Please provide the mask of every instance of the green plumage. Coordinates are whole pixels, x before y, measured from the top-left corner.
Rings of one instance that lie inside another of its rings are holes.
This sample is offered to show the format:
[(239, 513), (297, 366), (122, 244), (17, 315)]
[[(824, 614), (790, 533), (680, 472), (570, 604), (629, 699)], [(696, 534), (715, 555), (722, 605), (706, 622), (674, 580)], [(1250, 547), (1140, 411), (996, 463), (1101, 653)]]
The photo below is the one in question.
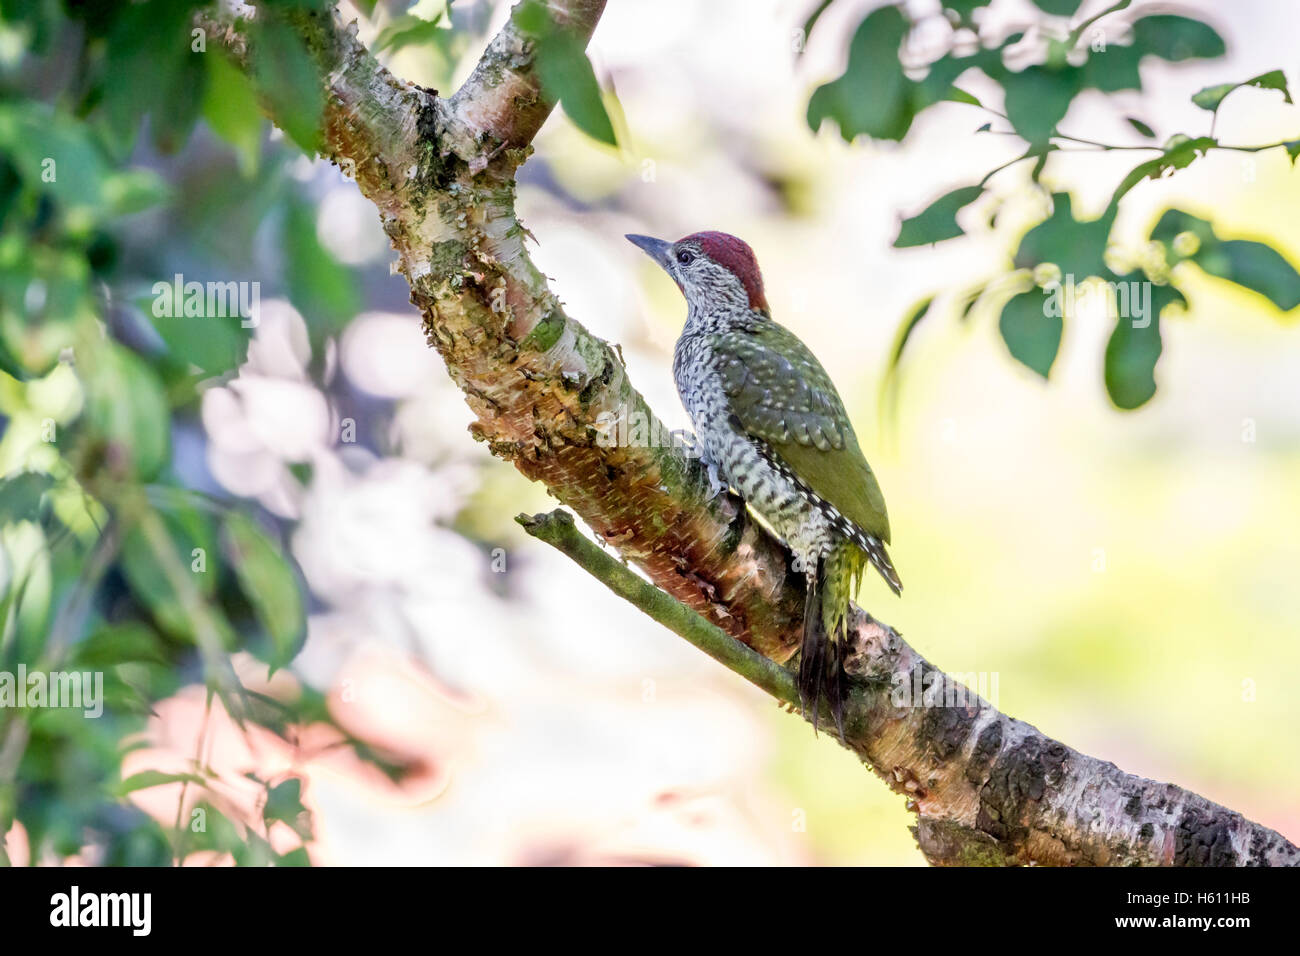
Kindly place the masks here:
[(840, 396), (820, 362), (794, 334), (772, 320), (754, 251), (736, 236), (704, 230), (671, 242), (637, 234), (626, 237), (673, 277), (689, 304), (686, 324), (674, 350), (673, 373), (679, 393), (693, 424), (714, 495), (729, 484), (788, 548), (805, 581), (806, 592), (799, 680), (800, 698), (816, 725), (821, 695), (826, 695), (843, 737), (844, 655), (848, 611), (868, 562), (897, 594), (902, 586), (884, 545), (890, 541), (889, 522), (881, 489), (860, 448)]
[(831, 640), (837, 640), (846, 625), (845, 617), (850, 604), (856, 596), (868, 561), (864, 552), (850, 541), (845, 540), (838, 543), (824, 560), (822, 589), (820, 594), (823, 624)]
[(747, 432), (767, 441), (799, 478), (817, 494), (864, 531), (889, 544), (890, 532), (885, 502), (877, 480), (862, 453), (842, 401), (824, 368), (803, 342), (777, 322), (766, 321), (752, 331), (720, 334), (717, 349), (729, 357), (722, 365), (723, 385), (735, 413)]
[(898, 592), (902, 587), (881, 543), (890, 542), (889, 522), (882, 491), (860, 448), (842, 400), (824, 368), (803, 342), (781, 325), (767, 319), (750, 329), (722, 332), (717, 339), (722, 385), (730, 410), (746, 433), (765, 441), (772, 453), (813, 495), (829, 505), (862, 533), (838, 535), (820, 555), (814, 556), (807, 574), (808, 589), (799, 679), (801, 698), (812, 713), (816, 728), (820, 699), (824, 692), (843, 738), (843, 657), (848, 611), (868, 562), (874, 564), (891, 588)]

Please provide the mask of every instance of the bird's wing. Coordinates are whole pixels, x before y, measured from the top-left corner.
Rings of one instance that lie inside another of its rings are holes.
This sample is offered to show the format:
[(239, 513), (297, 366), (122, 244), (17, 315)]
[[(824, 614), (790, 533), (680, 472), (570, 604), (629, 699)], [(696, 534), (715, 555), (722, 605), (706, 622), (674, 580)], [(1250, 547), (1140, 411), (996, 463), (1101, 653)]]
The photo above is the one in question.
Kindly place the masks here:
[(888, 543), (890, 536), (886, 506), (878, 482), (861, 451), (841, 399), (827, 373), (809, 349), (791, 332), (773, 321), (765, 321), (751, 331), (735, 331), (723, 334), (719, 352), (726, 357), (719, 363), (723, 387), (745, 432), (765, 440), (803, 482), (862, 530)]

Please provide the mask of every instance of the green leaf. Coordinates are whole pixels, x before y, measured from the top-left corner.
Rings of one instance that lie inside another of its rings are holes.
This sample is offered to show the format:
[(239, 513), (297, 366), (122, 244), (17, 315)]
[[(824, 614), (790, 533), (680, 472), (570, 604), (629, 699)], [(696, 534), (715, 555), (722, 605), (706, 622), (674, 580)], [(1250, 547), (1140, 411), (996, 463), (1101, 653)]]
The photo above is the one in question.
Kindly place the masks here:
[(244, 74), (229, 63), (224, 56), (216, 55), (208, 57), (209, 81), (202, 111), (205, 120), (214, 132), (234, 148), (241, 171), (245, 177), (251, 177), (256, 170), (261, 144), (263, 121), (252, 85)]
[(1208, 221), (1176, 208), (1171, 208), (1165, 212), (1150, 233), (1150, 238), (1170, 245), (1180, 233), (1189, 232), (1194, 234), (1202, 245), (1217, 242), (1213, 227)]
[(1141, 89), (1140, 62), (1144, 51), (1135, 46), (1127, 45), (1107, 45), (1104, 51), (1091, 51), (1082, 69), (1081, 83), (1083, 87), (1095, 89), (1107, 93)]
[[(78, 331), (97, 312), (90, 293), (91, 272), (87, 254), (61, 235), (57, 241), (66, 248), (55, 248), (42, 241), (26, 241), (26, 236), (15, 233), (0, 241), (0, 322), (0, 368), (18, 380), (41, 378), (55, 368), (64, 350), (77, 344)], [(44, 228), (50, 236), (58, 234), (58, 227), (51, 225)]]
[(1156, 135), (1153, 129), (1145, 123), (1134, 117), (1126, 117), (1126, 120), (1134, 130), (1135, 130), (1141, 135), (1148, 138), (1155, 138)]
[(1276, 90), (1283, 93), (1285, 102), (1293, 103), (1284, 74), (1281, 70), (1274, 70), (1241, 82), (1220, 84), (1204, 88), (1192, 96), (1192, 102), (1199, 107), (1208, 111), (1216, 112), (1224, 98), (1234, 91), (1243, 87), (1251, 87)]
[(960, 322), (965, 323), (969, 320), (976, 306), (984, 297), (987, 290), (987, 286), (982, 284), (964, 293), (963, 292), (964, 303), (958, 314), (958, 318)]
[(186, 144), (201, 114), (209, 76), (206, 62), (212, 58), (209, 54), (191, 51), (187, 47), (176, 59), (167, 81), (168, 87), (167, 94), (161, 97), (150, 113), (150, 129), (155, 147), (162, 153), (176, 153)]
[(33, 102), (0, 102), (0, 151), (8, 155), (12, 167), (26, 186), (48, 196), (65, 209), (98, 212), (105, 206), (104, 184), (110, 169), (87, 127), (64, 114)]
[(937, 199), (916, 216), (903, 220), (898, 236), (893, 244), (896, 249), (932, 243), (965, 235), (955, 218), (958, 211), (978, 199), (984, 191), (981, 186), (969, 186), (952, 191)]
[(128, 5), (109, 36), (106, 57), (107, 80), (103, 84), (103, 107), (114, 140), (129, 150), (144, 114), (150, 116), (154, 144), (163, 152), (174, 152), (184, 145), (198, 118), (207, 79), (206, 58), (209, 54), (192, 50), (191, 21), (194, 4), (175, 0), (149, 0)]
[(535, 39), (544, 35), (555, 27), (548, 10), (543, 3), (538, 0), (526, 0), (512, 11), (511, 16), (517, 27), (525, 34)]
[(929, 296), (919, 303), (904, 320), (895, 336), (895, 341), (891, 351), (888, 369), (891, 373), (896, 369), (900, 362), (904, 351), (915, 329), (928, 312), (934, 300), (934, 296)]
[(964, 20), (968, 20), (971, 13), (978, 8), (988, 6), (993, 0), (943, 0), (942, 5), (943, 8), (952, 10), (959, 14)]
[(169, 773), (156, 770), (146, 770), (135, 774), (121, 781), (113, 790), (113, 795), (119, 798), (140, 790), (162, 785), (177, 783), (192, 783), (200, 785), (205, 785), (207, 781), (201, 776), (191, 773)]
[(848, 142), (864, 134), (876, 139), (901, 140), (910, 127), (914, 114), (911, 107), (913, 83), (903, 73), (899, 60), (900, 45), (908, 29), (907, 21), (897, 7), (890, 5), (874, 11), (862, 21), (851, 40), (846, 70), (839, 78), (818, 88), (811, 97), (807, 112), (807, 123), (815, 133), (828, 118), (837, 122), (842, 137)]
[(806, 18), (802, 29), (805, 40), (809, 37), (814, 27), (833, 0), (821, 0), (818, 4)]
[(159, 551), (136, 523), (124, 535), (121, 555), (124, 574), (138, 600), (147, 608), (163, 631), (185, 641), (195, 641), (196, 625), (173, 583), (173, 574), (187, 575), (199, 594), (205, 597), (215, 594), (217, 573), (214, 530), (210, 518), (194, 508), (180, 507), (157, 513), (168, 533), (170, 548)]
[(308, 155), (314, 155), (319, 147), (324, 102), (321, 81), (314, 63), (300, 35), (281, 20), (269, 14), (272, 9), (263, 6), (252, 26), (250, 37), (250, 50), (258, 88), (262, 90), (277, 125)]
[(298, 579), (279, 548), (254, 521), (238, 513), (232, 513), (224, 522), (224, 536), (230, 560), (241, 587), (255, 611), (269, 641), (269, 647), (257, 648), (259, 658), (269, 664), (273, 670), (287, 665), (299, 651), (306, 637), (306, 619)]
[(144, 717), (156, 715), (153, 706), (154, 700), (149, 699), (141, 689), (119, 676), (116, 670), (109, 669), (104, 671), (103, 703), (105, 711), (112, 714), (135, 715)]
[(942, 101), (960, 102), (980, 106), (980, 101), (968, 92), (955, 86), (955, 81), (971, 69), (978, 68), (990, 77), (997, 78), (1005, 73), (1001, 60), (1000, 53), (997, 49), (982, 49), (970, 55), (959, 57), (949, 54), (930, 64), (927, 75), (918, 83), (908, 82), (909, 108), (914, 116), (933, 104)]
[(1236, 83), (1224, 83), (1202, 89), (1192, 96), (1192, 102), (1199, 107), (1213, 112), (1217, 109), (1222, 100), (1230, 93), (1242, 84)]
[(140, 302), (153, 325), (163, 339), (172, 357), (183, 366), (193, 366), (211, 375), (222, 375), (236, 368), (246, 357), (252, 328), (245, 328), (239, 312), (239, 294), (235, 283), (222, 283), (219, 292), (223, 301), (214, 302), (214, 314), (208, 315), (206, 296), (203, 315), (186, 315), (184, 293), (180, 302), (171, 301), (175, 296), (170, 283), (160, 282), (155, 289), (162, 285), (170, 307), (164, 308), (159, 296)]
[[(1186, 303), (1182, 295), (1174, 286), (1156, 285), (1152, 287), (1149, 314), (1142, 316), (1119, 316), (1105, 351), (1104, 380), (1108, 394), (1117, 407), (1127, 410), (1135, 409), (1150, 400), (1156, 390), (1154, 370), (1162, 350), (1160, 317), (1164, 307), (1173, 302)], [(1145, 282), (1144, 278), (1135, 281)]]
[(1151, 53), (1173, 63), (1194, 58), (1216, 58), (1224, 55), (1226, 48), (1224, 42), (1215, 30), (1203, 22), (1178, 15), (1163, 14), (1144, 17), (1133, 24), (1134, 46), (1145, 53)]
[(17, 356), (10, 347), (5, 335), (0, 330), (0, 370), (19, 381), (28, 381), (32, 376), (24, 361)]
[(121, 623), (103, 626), (73, 648), (74, 660), (77, 666), (86, 669), (104, 669), (125, 663), (145, 663), (162, 665), (167, 662), (157, 633), (139, 620), (128, 620)]
[(243, 832), (228, 818), (210, 803), (203, 802), (194, 807), (195, 812), (201, 811), (206, 825), (200, 830), (187, 829), (184, 835), (186, 851), (211, 850), (221, 853), (229, 853), (235, 858), (237, 865), (269, 865), (274, 854), (264, 840), (252, 831)]
[(285, 276), (290, 300), (305, 318), (314, 344), (339, 331), (361, 309), (361, 298), (352, 272), (321, 245), (317, 236), (314, 209), (308, 204), (292, 196), (286, 202), (282, 236), (285, 259)]
[(1275, 249), (1262, 243), (1244, 240), (1225, 240), (1214, 246), (1203, 246), (1192, 259), (1208, 274), (1228, 280), (1262, 294), (1282, 311), (1288, 311), (1300, 304), (1300, 273)]
[(1294, 168), (1297, 156), (1300, 156), (1300, 139), (1288, 141), (1283, 144)]
[(1004, 306), (999, 323), (999, 330), (1013, 358), (1043, 377), (1047, 379), (1058, 352), (1064, 324), (1060, 315), (1052, 315), (1046, 295), (1042, 290), (1035, 288), (1015, 296)]
[(517, 27), (533, 40), (536, 68), (545, 96), (552, 101), (560, 104), (566, 114), (580, 130), (597, 140), (612, 146), (617, 146), (613, 125), (605, 108), (598, 82), (582, 41), (573, 32), (555, 25), (546, 6), (536, 0), (529, 0), (513, 10), (512, 17)]
[(249, 330), (242, 328), (239, 317), (218, 317), (204, 318), (163, 316), (153, 318), (153, 324), (165, 341), (171, 354), (184, 364), (192, 365), (209, 375), (218, 376), (233, 370), (241, 364), (246, 357), (250, 339)]
[(18, 474), (7, 476), (0, 482), (0, 523), (7, 524), (25, 520), (34, 520), (38, 517), (41, 498), (46, 491), (53, 486), (54, 480), (50, 475), (39, 472), (23, 472)]
[(1036, 6), (1048, 14), (1065, 17), (1072, 16), (1080, 6), (1081, 0), (1033, 0)]
[(599, 84), (581, 41), (567, 30), (557, 30), (538, 42), (537, 71), (546, 95), (559, 102), (565, 113), (579, 129), (594, 139), (612, 146), (618, 146), (612, 123), (602, 100)]
[(133, 353), (109, 340), (95, 343), (93, 356), (78, 352), (78, 369), (89, 369), (83, 380), (86, 391), (85, 418), (96, 437), (105, 444), (105, 454), (111, 467), (127, 469), (141, 481), (148, 481), (162, 469), (169, 459), (170, 409), (161, 384), (154, 370)]
[(276, 867), (307, 867), (311, 866), (311, 861), (306, 847), (299, 847), (285, 854), (277, 854), (275, 860)]
[(981, 107), (982, 103), (978, 98), (961, 88), (952, 86), (944, 97), (946, 101), (957, 102)]
[(173, 195), (172, 187), (160, 176), (152, 170), (140, 169), (128, 169), (110, 173), (104, 180), (102, 193), (112, 215), (123, 216), (155, 207), (169, 201)]
[(1151, 238), (1168, 246), (1167, 257), (1173, 264), (1184, 259), (1173, 250), (1174, 239), (1183, 232), (1194, 234), (1198, 242), (1197, 250), (1185, 258), (1194, 262), (1207, 274), (1230, 281), (1264, 295), (1281, 310), (1289, 311), (1300, 304), (1300, 273), (1275, 249), (1263, 243), (1246, 240), (1221, 240), (1210, 222), (1178, 209), (1170, 209), (1165, 212), (1152, 231)]
[(301, 801), (301, 779), (292, 777), (269, 789), (266, 804), (263, 810), (263, 818), (268, 825), (276, 821), (286, 823), (304, 841), (311, 839), (312, 834), (310, 814)]
[(1052, 195), (1053, 209), (1050, 217), (1029, 230), (1021, 240), (1014, 257), (1016, 268), (1032, 269), (1042, 263), (1055, 263), (1060, 269), (1063, 276), (1073, 276), (1077, 283), (1091, 276), (1102, 275), (1107, 271), (1104, 256), (1115, 215), (1112, 209), (1096, 220), (1080, 221), (1073, 218), (1071, 197), (1066, 193), (1057, 193)]
[(441, 12), (430, 20), (410, 14), (404, 14), (396, 18), (383, 28), (375, 42), (375, 49), (379, 51), (391, 50), (395, 52), (409, 45), (419, 45), (435, 41), (443, 30), (440, 24)]
[(1082, 87), (1082, 72), (1077, 68), (1071, 67), (1055, 70), (1042, 66), (1031, 66), (1018, 73), (1010, 73), (1001, 78), (1006, 94), (1006, 110), (1008, 118), (1019, 135), (1031, 144), (1044, 144), (1055, 132), (1057, 126), (1065, 116), (1073, 98)]
[(1193, 139), (1179, 133), (1165, 143), (1163, 155), (1139, 164), (1121, 182), (1112, 196), (1110, 210), (1116, 209), (1121, 198), (1136, 185), (1145, 179), (1156, 180), (1175, 170), (1184, 168), (1219, 144), (1211, 137), (1200, 137)]

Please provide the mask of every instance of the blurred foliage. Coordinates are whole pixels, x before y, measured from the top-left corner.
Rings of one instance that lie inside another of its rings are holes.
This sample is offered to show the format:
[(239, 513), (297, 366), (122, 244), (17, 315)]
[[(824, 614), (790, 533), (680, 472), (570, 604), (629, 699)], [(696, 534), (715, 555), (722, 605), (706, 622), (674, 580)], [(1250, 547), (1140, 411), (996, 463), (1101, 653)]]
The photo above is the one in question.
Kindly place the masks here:
[[(272, 699), (247, 687), (235, 673), (236, 655), (251, 655), (271, 673), (290, 664), (306, 639), (307, 590), (287, 549), (284, 521), (183, 479), (173, 441), (197, 428), (203, 390), (233, 378), (245, 361), (263, 297), (286, 296), (306, 322), (312, 384), (327, 391), (335, 341), (364, 303), (358, 277), (318, 239), (316, 205), (292, 170), (318, 147), (325, 99), (317, 65), (295, 21), (331, 10), (325, 0), (278, 0), (257, 4), (257, 17), (236, 22), (249, 52), (246, 70), (228, 60), (206, 28), (216, 5), (192, 0), (0, 0), (0, 474), (0, 673), (94, 670), (104, 675), (104, 715), (93, 720), (74, 710), (0, 707), (0, 838), (18, 821), (26, 831), (33, 861), (83, 854), (103, 862), (164, 863), (201, 850), (232, 855), (238, 864), (305, 864), (312, 831), (297, 777), (266, 782), (260, 820), (248, 820), (216, 798), (216, 782), (197, 754), (187, 772), (146, 771), (122, 780), (122, 763), (157, 702), (196, 682), (245, 729), (256, 724), (289, 741), (303, 722), (327, 723), (356, 754), (395, 779), (407, 769), (338, 728), (320, 696), (300, 687), (292, 701)], [(453, 24), (450, 3), (357, 3), (379, 31), (372, 47), (381, 57), (414, 48), (445, 79), (483, 26), (479, 9)], [(545, 85), (583, 131), (612, 144), (613, 132), (590, 61), (538, 4), (526, 4), (518, 14), (537, 44)], [(178, 783), (202, 826), (178, 816), (173, 831), (133, 807), (130, 794)], [(287, 855), (271, 849), (270, 828), (286, 826), (302, 845)], [(310, 462), (291, 468), (298, 482), (310, 482)], [(274, 137), (265, 113), (286, 136)]]
[[(941, 14), (926, 14), (913, 20), (906, 4), (888, 4), (866, 15), (852, 38), (844, 74), (814, 91), (808, 105), (807, 123), (815, 131), (830, 119), (844, 136), (902, 141), (917, 115), (944, 99), (965, 103), (996, 118), (975, 132), (1016, 136), (1027, 146), (1022, 157), (989, 173), (980, 183), (950, 191), (901, 224), (895, 247), (919, 246), (963, 236), (957, 213), (980, 198), (993, 175), (1018, 162), (1033, 160), (1032, 182), (1052, 203), (1048, 219), (1028, 231), (1010, 255), (1011, 274), (996, 275), (968, 296), (963, 318), (978, 298), (1001, 310), (999, 329), (1012, 358), (1047, 379), (1057, 355), (1065, 318), (1051, 305), (1063, 282), (1080, 284), (1100, 278), (1112, 290), (1138, 281), (1150, 284), (1153, 315), (1137, 315), (1111, 302), (1116, 324), (1106, 351), (1103, 377), (1110, 399), (1121, 409), (1138, 408), (1155, 394), (1155, 366), (1161, 352), (1160, 311), (1165, 305), (1184, 302), (1178, 265), (1189, 260), (1206, 272), (1262, 294), (1285, 312), (1300, 304), (1300, 272), (1267, 243), (1217, 239), (1209, 222), (1172, 209), (1150, 235), (1151, 247), (1129, 257), (1141, 263), (1137, 270), (1120, 275), (1107, 265), (1111, 228), (1124, 195), (1144, 180), (1160, 178), (1190, 165), (1213, 150), (1259, 151), (1285, 148), (1293, 163), (1300, 152), (1300, 139), (1256, 146), (1224, 145), (1212, 135), (1176, 134), (1160, 146), (1135, 147), (1080, 140), (1059, 130), (1075, 98), (1090, 90), (1106, 94), (1143, 89), (1139, 64), (1148, 57), (1173, 62), (1223, 57), (1227, 48), (1216, 30), (1193, 15), (1129, 12), (1131, 0), (1120, 0), (1070, 28), (1080, 0), (1034, 0), (1041, 15), (1004, 36), (983, 28), (989, 0), (946, 0)], [(1107, 208), (1096, 220), (1076, 220), (1067, 193), (1052, 194), (1039, 183), (1048, 155), (1071, 142), (1101, 151), (1147, 149), (1159, 154), (1136, 165), (1117, 187)], [(1215, 116), (1227, 95), (1246, 87), (1276, 91), (1292, 102), (1283, 72), (1277, 69), (1237, 83), (1218, 85), (1192, 93), (1191, 101)], [(955, 83), (975, 69), (1004, 90), (1005, 113), (985, 106)], [(908, 339), (935, 299), (902, 322), (887, 381), (892, 381)], [(1199, 239), (1202, 251), (1187, 256), (1176, 251), (1181, 236)], [(1154, 138), (1154, 131), (1140, 119), (1125, 117), (1139, 136)], [(804, 26), (811, 32), (831, 3), (820, 3)], [(935, 43), (933, 28), (921, 39), (919, 30), (941, 24), (942, 41)], [(1032, 277), (1042, 288), (1017, 292)], [(919, 48), (930, 48), (930, 56), (918, 59)], [(994, 130), (999, 119), (1011, 129)]]
[[(0, 672), (102, 672), (104, 714), (89, 720), (77, 709), (0, 708), (0, 836), (21, 822), (36, 861), (82, 854), (103, 862), (166, 863), (203, 848), (231, 854), (241, 863), (303, 863), (312, 834), (296, 778), (265, 783), (263, 819), (255, 827), (230, 808), (204, 804), (203, 827), (180, 819), (172, 832), (131, 804), (131, 793), (180, 781), (200, 796), (214, 781), (198, 759), (186, 774), (147, 771), (123, 780), (121, 766), (157, 702), (197, 681), (244, 727), (255, 724), (289, 740), (300, 721), (334, 722), (320, 699), (300, 695), (292, 703), (259, 696), (237, 679), (231, 655), (247, 653), (273, 671), (290, 663), (306, 636), (305, 589), (283, 543), (286, 531), (273, 516), (187, 486), (175, 469), (173, 437), (196, 426), (202, 389), (231, 376), (246, 357), (259, 296), (246, 294), (252, 282), (286, 294), (306, 319), (316, 357), (361, 305), (354, 276), (317, 241), (313, 211), (287, 170), (294, 157), (287, 145), (271, 142), (251, 83), (214, 48), (195, 18), (203, 5), (182, 0), (146, 0), (140, 3), (2, 0), (0, 51), (0, 472)], [(263, 4), (250, 32), (254, 71), (269, 93), (263, 108), (280, 117), (289, 139), (308, 151), (317, 143), (323, 95), (310, 54), (288, 20), (321, 3)], [(278, 240), (279, 276), (253, 256), (254, 235), (267, 231)], [(268, 843), (271, 826), (287, 825), (301, 845), (297, 853), (276, 854)], [(228, 149), (186, 150), (199, 130), (228, 144)], [(170, 249), (153, 247), (141, 216), (167, 232)], [(199, 179), (173, 188), (159, 171), (170, 168)], [(219, 283), (184, 281), (164, 265), (184, 260), (187, 273)], [(218, 163), (208, 169), (182, 161), (182, 154)], [(353, 740), (364, 758), (399, 773)]]
[[(324, 391), (337, 338), (364, 302), (360, 276), (335, 258), (318, 237), (315, 206), (293, 169), (318, 146), (324, 101), (311, 51), (293, 27), (294, 18), (326, 10), (325, 0), (267, 1), (245, 31), (258, 88), (217, 50), (195, 18), (209, 5), (188, 0), (0, 0), (0, 590), (0, 674), (93, 670), (104, 677), (104, 712), (95, 720), (67, 708), (0, 707), (0, 836), (21, 823), (36, 861), (83, 857), (105, 863), (165, 863), (206, 851), (249, 865), (305, 864), (313, 829), (299, 778), (252, 779), (261, 794), (253, 820), (223, 801), (198, 752), (185, 770), (122, 771), (157, 703), (192, 685), (205, 688), (209, 707), (289, 741), (304, 723), (329, 724), (356, 754), (395, 779), (406, 769), (337, 726), (321, 693), (300, 686), (290, 701), (244, 685), (234, 664), (252, 657), (270, 674), (289, 665), (304, 644), (309, 596), (285, 545), (285, 521), (182, 476), (176, 444), (198, 429), (203, 390), (233, 377), (247, 355), (256, 316), (240, 309), (248, 285), (288, 299), (306, 320), (310, 380)], [(1192, 18), (1163, 13), (1126, 22), (1123, 42), (1094, 47), (1086, 23), (1066, 31), (1078, 0), (1035, 0), (1043, 18), (1031, 36), (984, 37), (979, 27), (981, 0), (950, 0), (948, 49), (923, 64), (909, 60), (914, 23), (901, 3), (869, 13), (850, 40), (846, 72), (812, 93), (806, 117), (814, 129), (831, 120), (843, 136), (901, 140), (921, 112), (944, 100), (992, 113), (957, 83), (972, 68), (1003, 87), (1006, 133), (1024, 141), (1036, 185), (1045, 160), (1067, 138), (1057, 128), (1080, 92), (1141, 90), (1140, 61), (1220, 57), (1225, 45), (1212, 28)], [(1300, 305), (1300, 274), (1268, 244), (1219, 236), (1213, 222), (1170, 209), (1149, 234), (1155, 254), (1127, 273), (1112, 272), (1106, 252), (1118, 205), (1129, 190), (1226, 147), (1208, 134), (1174, 136), (1122, 180), (1103, 216), (1080, 222), (1066, 193), (1049, 194), (1051, 213), (1021, 238), (1002, 274), (966, 294), (965, 315), (977, 301), (994, 301), (1010, 355), (1046, 378), (1050, 373), (1068, 314), (1051, 315), (1051, 275), (1154, 283), (1150, 324), (1118, 320), (1106, 352), (1104, 382), (1116, 406), (1135, 409), (1155, 393), (1163, 308), (1183, 302), (1178, 278), (1191, 268), (1259, 292), (1284, 311)], [(542, 83), (576, 127), (597, 142), (617, 146), (609, 103), (583, 50), (552, 23), (544, 3), (525, 0), (513, 15), (535, 45)], [(374, 50), (383, 57), (415, 53), (446, 83), (474, 37), (448, 3), (363, 3), (355, 4), (377, 30)], [(895, 246), (910, 247), (959, 239), (966, 208), (982, 199), (986, 180), (950, 191), (902, 224)], [(1279, 72), (1196, 92), (1192, 100), (1213, 117), (1231, 96), (1291, 94)], [(174, 827), (139, 810), (131, 796), (164, 785), (183, 789)], [(902, 324), (891, 361), (899, 365), (912, 332), (934, 309), (930, 296)], [(1035, 63), (1015, 71), (1006, 65), (1029, 45)], [(291, 834), (292, 850), (274, 849), (272, 833)], [(1129, 116), (1136, 133), (1152, 139), (1150, 126)], [(273, 116), (285, 137), (273, 136), (262, 112)], [(1277, 144), (1295, 159), (1300, 140)], [(804, 25), (814, 30), (827, 0)]]

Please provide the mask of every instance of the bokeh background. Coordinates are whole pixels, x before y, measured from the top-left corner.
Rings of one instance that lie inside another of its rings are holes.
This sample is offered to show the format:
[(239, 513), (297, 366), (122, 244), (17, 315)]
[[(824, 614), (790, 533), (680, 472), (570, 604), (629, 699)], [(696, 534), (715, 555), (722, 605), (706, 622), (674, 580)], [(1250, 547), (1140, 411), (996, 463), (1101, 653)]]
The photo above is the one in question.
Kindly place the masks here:
[[(975, 133), (989, 115), (960, 102), (928, 109), (902, 143), (844, 142), (831, 126), (814, 135), (804, 119), (811, 89), (842, 71), (848, 38), (872, 3), (836, 2), (800, 51), (807, 0), (612, 0), (588, 50), (620, 134), (618, 149), (595, 144), (557, 110), (520, 175), (519, 214), (538, 240), (532, 254), (573, 317), (621, 348), (634, 382), (670, 427), (689, 426), (671, 384), (671, 348), (685, 316), (678, 290), (621, 236), (721, 229), (746, 238), (760, 259), (774, 316), (805, 338), (839, 384), (889, 503), (904, 598), (868, 580), (860, 602), (947, 671), (989, 675), (999, 708), (1125, 770), (1185, 786), (1300, 839), (1299, 699), (1292, 688), (1300, 665), (1300, 358), (1295, 317), (1249, 291), (1182, 266), (1189, 307), (1165, 324), (1156, 397), (1133, 413), (1116, 410), (1101, 383), (1102, 356), (1114, 321), (1087, 309), (1070, 321), (1049, 382), (1013, 362), (987, 309), (963, 319), (944, 298), (914, 333), (892, 386), (883, 373), (899, 324), (920, 299), (1004, 272), (1014, 240), (1047, 211), (1023, 167), (995, 177), (989, 193), (958, 216), (970, 236), (933, 246), (893, 249), (900, 219), (1024, 151), (1015, 138)], [(272, 676), (250, 655), (236, 657), (245, 682), (288, 699), (311, 689), (335, 724), (407, 768), (396, 782), (315, 723), (285, 736), (235, 725), (194, 680), (180, 682), (143, 722), (120, 772), (204, 770), (227, 806), (256, 812), (262, 780), (297, 778), (313, 827), (306, 851), (315, 864), (687, 863), (692, 864), (922, 864), (902, 801), (836, 744), (620, 601), (513, 525), (514, 514), (554, 508), (554, 501), (467, 435), (470, 414), (424, 337), (374, 210), (335, 166), (307, 159), (271, 132), (236, 153), (203, 123), (175, 156), (136, 143), (130, 163), (156, 172), (178, 198), (125, 220), (116, 241), (139, 297), (160, 277), (261, 280), (264, 316), (238, 372), (203, 384), (193, 409), (172, 426), (172, 467), (186, 485), (222, 502), (242, 500), (282, 533), (307, 589), (307, 641), (291, 665)], [(1204, 130), (1210, 117), (1187, 100), (1196, 89), (1281, 67), (1295, 80), (1291, 4), (1278, 0), (1186, 0), (1227, 39), (1228, 55), (1212, 61), (1142, 62), (1142, 93), (1079, 96), (1061, 129), (1111, 143), (1141, 143), (1123, 116), (1140, 116), (1159, 136)], [(1221, 236), (1262, 238), (1300, 262), (1300, 183), (1284, 150), (1251, 155), (1216, 152), (1171, 178), (1139, 185), (1125, 201), (1112, 241), (1139, 246), (1161, 212), (1174, 205), (1214, 220)], [(402, 78), (453, 90), (507, 14), (508, 4), (454, 3), (455, 39), (389, 50), (384, 59)], [(1041, 177), (1086, 219), (1099, 214), (1134, 157), (1082, 151), (1052, 155)], [(1215, 131), (1224, 143), (1268, 143), (1295, 135), (1300, 113), (1274, 92), (1245, 90), (1223, 106)], [(75, 390), (55, 373), (8, 410), (0, 463), (9, 474), (39, 452), (34, 425)], [(316, 262), (347, 313), (332, 336), (317, 336), (288, 289), (312, 279)], [(166, 826), (202, 788), (175, 783), (140, 789), (129, 799)], [(319, 256), (295, 260), (280, 238), (286, 222), (315, 233)], [(359, 28), (369, 42), (401, 11), (381, 5)], [(20, 823), (6, 841), (15, 863), (32, 856)], [(999, 88), (976, 76), (969, 91), (997, 103)], [(299, 841), (280, 826), (267, 839), (287, 849)], [(223, 862), (215, 850), (187, 862)]]

